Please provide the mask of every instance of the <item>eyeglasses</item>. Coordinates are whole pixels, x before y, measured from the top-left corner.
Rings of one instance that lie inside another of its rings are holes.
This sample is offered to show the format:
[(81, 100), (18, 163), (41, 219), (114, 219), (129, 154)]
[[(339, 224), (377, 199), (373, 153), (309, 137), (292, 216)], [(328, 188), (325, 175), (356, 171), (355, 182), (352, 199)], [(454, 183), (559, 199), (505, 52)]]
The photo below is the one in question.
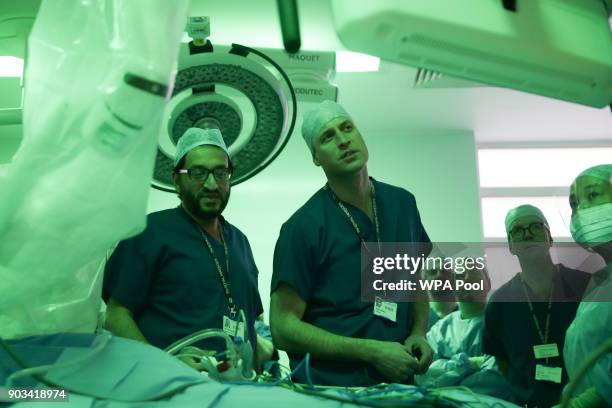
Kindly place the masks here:
[(231, 176), (231, 172), (229, 168), (225, 167), (217, 167), (213, 169), (209, 169), (204, 167), (197, 167), (189, 169), (179, 169), (178, 172), (180, 174), (188, 174), (189, 178), (193, 181), (199, 182), (203, 182), (207, 180), (209, 175), (212, 173), (214, 178), (218, 181), (225, 181), (229, 180)]
[(509, 233), (511, 238), (515, 240), (522, 240), (525, 236), (525, 231), (529, 230), (530, 234), (536, 236), (540, 236), (544, 233), (545, 227), (544, 223), (538, 222), (534, 222), (525, 227), (519, 226), (512, 228)]

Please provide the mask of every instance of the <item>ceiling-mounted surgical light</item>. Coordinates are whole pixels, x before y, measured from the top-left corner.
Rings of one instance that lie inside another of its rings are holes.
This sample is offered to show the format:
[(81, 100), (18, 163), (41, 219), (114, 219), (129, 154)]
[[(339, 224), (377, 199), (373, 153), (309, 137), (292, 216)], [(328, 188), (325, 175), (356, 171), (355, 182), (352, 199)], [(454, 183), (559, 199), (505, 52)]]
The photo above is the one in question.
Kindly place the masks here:
[(179, 56), (178, 70), (171, 99), (168, 103), (160, 136), (153, 178), (153, 187), (165, 191), (174, 191), (172, 176), (173, 161), (176, 151), (176, 142), (188, 127), (219, 128), (228, 147), (234, 170), (232, 186), (244, 181), (262, 170), (275, 159), (285, 146), (295, 126), (297, 101), (295, 92), (288, 76), (276, 62), (260, 51), (236, 44), (229, 46), (213, 46), (207, 40), (205, 46), (198, 46), (193, 42), (182, 45)]

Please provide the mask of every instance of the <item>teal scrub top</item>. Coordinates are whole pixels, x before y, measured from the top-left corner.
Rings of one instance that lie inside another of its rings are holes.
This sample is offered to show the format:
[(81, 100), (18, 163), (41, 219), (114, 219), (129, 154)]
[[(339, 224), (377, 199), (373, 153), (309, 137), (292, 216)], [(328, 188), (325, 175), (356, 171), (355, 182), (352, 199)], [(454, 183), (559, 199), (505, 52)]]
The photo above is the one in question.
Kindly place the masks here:
[[(555, 278), (555, 287), (558, 292), (561, 288), (564, 294), (561, 298), (567, 301), (553, 302), (550, 317), (550, 331), (547, 343), (556, 343), (560, 356), (549, 359), (549, 365), (562, 368), (562, 379), (560, 384), (552, 382), (535, 380), (536, 364), (544, 364), (544, 360), (536, 361), (532, 346), (542, 344), (526, 301), (518, 302), (516, 300), (524, 299), (523, 288), (518, 274), (493, 293), (486, 308), (482, 342), (482, 349), (484, 353), (492, 355), (508, 362), (507, 380), (511, 387), (515, 402), (522, 405), (546, 407), (555, 405), (559, 400), (563, 387), (569, 380), (564, 364), (562, 351), (565, 343), (566, 331), (574, 319), (581, 298), (589, 278), (587, 273), (561, 266), (560, 272)], [(549, 302), (533, 302), (534, 311), (543, 331)], [(527, 287), (531, 300), (537, 296)]]
[[(111, 296), (133, 313), (136, 322), (146, 339), (155, 346), (164, 348), (176, 341), (197, 331), (211, 328), (222, 329), (223, 317), (229, 313), (228, 303), (216, 266), (199, 230), (189, 216), (181, 207), (148, 214), (146, 229), (140, 234), (119, 243), (106, 265), (103, 289), (103, 298), (106, 302)], [(255, 345), (254, 321), (263, 311), (258, 289), (258, 273), (247, 237), (238, 229), (222, 218), (224, 239), (228, 247), (229, 261), (229, 280), (234, 303), (245, 311), (251, 345)], [(225, 259), (223, 245), (210, 236), (208, 236), (214, 251), (225, 273)], [(217, 341), (204, 341), (195, 345), (205, 349), (224, 350), (224, 343)]]
[[(612, 264), (608, 264), (606, 267), (593, 275), (585, 293), (585, 297), (578, 307), (575, 319), (567, 330), (564, 351), (564, 358), (570, 380), (573, 380), (589, 355), (606, 341), (612, 338)], [(585, 374), (573, 395), (577, 396), (591, 387), (595, 387), (599, 395), (610, 404), (612, 404), (612, 353), (607, 353), (599, 358)]]
[[(317, 192), (283, 224), (275, 249), (271, 293), (275, 291), (281, 283), (292, 287), (307, 305), (302, 321), (341, 336), (399, 342), (403, 342), (409, 335), (412, 329), (414, 304), (408, 302), (398, 303), (396, 323), (373, 314), (373, 302), (361, 302), (361, 242), (345, 215), (334, 201), (329, 191), (322, 188)], [(373, 180), (382, 242), (400, 242), (423, 243), (422, 250), (410, 256), (428, 255), (431, 249), (430, 240), (422, 224), (414, 196), (407, 190)], [(353, 362), (328, 361), (311, 358), (309, 370), (312, 383), (324, 385), (351, 386), (366, 386), (388, 381), (369, 364)], [(358, 225), (367, 242), (376, 242), (375, 227), (366, 214), (357, 208), (345, 203), (348, 210)], [(291, 367), (295, 368), (304, 356), (289, 353)], [(307, 383), (306, 371), (301, 369), (294, 376), (296, 381)]]

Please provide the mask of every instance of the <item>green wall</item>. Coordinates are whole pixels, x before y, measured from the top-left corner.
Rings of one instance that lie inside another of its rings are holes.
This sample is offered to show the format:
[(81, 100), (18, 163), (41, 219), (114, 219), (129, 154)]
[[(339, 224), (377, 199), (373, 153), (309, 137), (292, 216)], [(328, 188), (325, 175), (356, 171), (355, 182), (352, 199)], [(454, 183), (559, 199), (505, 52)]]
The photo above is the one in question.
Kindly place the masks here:
[(415, 130), (402, 134), (385, 133), (368, 136), (370, 155), (369, 167), (373, 176), (405, 188), (415, 194), (424, 225), (433, 241), (462, 242), (481, 242), (482, 237), (476, 148), (472, 132), (453, 130), (443, 131)]

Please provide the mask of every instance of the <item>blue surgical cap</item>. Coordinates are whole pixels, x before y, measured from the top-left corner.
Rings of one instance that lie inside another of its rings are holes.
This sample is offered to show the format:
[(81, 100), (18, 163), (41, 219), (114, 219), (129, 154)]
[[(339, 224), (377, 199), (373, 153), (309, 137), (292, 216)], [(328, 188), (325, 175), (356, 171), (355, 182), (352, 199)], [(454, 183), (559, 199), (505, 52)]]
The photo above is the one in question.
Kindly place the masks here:
[(588, 176), (600, 179), (609, 182), (612, 186), (612, 164), (603, 164), (595, 166), (589, 168), (580, 173), (576, 178), (576, 180), (581, 177)]
[(222, 149), (229, 156), (228, 150), (221, 133), (218, 129), (188, 128), (180, 138), (177, 144), (176, 156), (174, 162), (174, 167), (176, 167), (180, 161), (189, 151), (198, 146), (209, 145), (216, 146)]
[(314, 153), (314, 141), (316, 137), (320, 135), (326, 124), (330, 121), (339, 117), (342, 117), (350, 119), (349, 115), (343, 107), (335, 102), (330, 100), (325, 100), (310, 110), (305, 113), (301, 129), (302, 135), (311, 153)]
[(514, 222), (520, 219), (530, 216), (534, 216), (539, 219), (549, 228), (549, 225), (546, 218), (540, 209), (534, 206), (528, 204), (524, 204), (512, 209), (507, 213), (505, 220), (505, 225), (506, 231), (508, 234)]

